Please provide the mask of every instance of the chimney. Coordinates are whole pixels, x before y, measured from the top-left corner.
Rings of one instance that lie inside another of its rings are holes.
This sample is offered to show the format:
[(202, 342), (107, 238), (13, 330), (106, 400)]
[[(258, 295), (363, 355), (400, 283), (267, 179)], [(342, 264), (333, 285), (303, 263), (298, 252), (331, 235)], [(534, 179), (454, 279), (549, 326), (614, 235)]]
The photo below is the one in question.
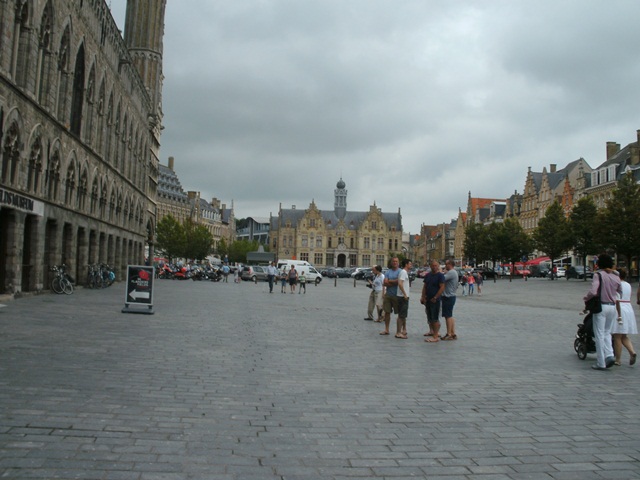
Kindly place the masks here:
[(221, 211), (225, 211), (226, 209), (226, 204), (222, 204), (221, 209)]
[(607, 159), (611, 158), (613, 156), (620, 151), (620, 144), (619, 144), (615, 142), (607, 142), (606, 145), (606, 151)]
[(220, 201), (215, 196), (213, 199), (212, 197), (211, 206), (215, 209), (219, 209), (220, 207)]
[(557, 164), (550, 164), (550, 173), (555, 173), (557, 168)]
[(188, 198), (194, 200), (192, 199), (197, 199), (199, 196), (199, 192), (193, 191), (188, 191), (187, 194)]
[(175, 157), (171, 156), (169, 157), (168, 158), (168, 168), (173, 171), (174, 171), (174, 158)]

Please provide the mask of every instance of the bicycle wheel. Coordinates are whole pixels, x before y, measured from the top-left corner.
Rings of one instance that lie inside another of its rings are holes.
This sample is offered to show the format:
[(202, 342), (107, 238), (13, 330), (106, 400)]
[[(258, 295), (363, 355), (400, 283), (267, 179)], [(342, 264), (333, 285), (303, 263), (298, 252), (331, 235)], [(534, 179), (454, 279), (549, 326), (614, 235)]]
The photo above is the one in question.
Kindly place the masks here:
[(72, 283), (67, 279), (63, 277), (60, 281), (61, 284), (63, 289), (63, 292), (68, 295), (72, 294), (74, 290)]
[(93, 276), (92, 274), (88, 274), (87, 276), (87, 280), (86, 281), (85, 286), (91, 289), (95, 288), (94, 287), (93, 280)]
[(55, 276), (52, 280), (51, 284), (51, 288), (54, 292), (58, 294), (62, 294), (64, 290), (61, 281), (60, 277)]

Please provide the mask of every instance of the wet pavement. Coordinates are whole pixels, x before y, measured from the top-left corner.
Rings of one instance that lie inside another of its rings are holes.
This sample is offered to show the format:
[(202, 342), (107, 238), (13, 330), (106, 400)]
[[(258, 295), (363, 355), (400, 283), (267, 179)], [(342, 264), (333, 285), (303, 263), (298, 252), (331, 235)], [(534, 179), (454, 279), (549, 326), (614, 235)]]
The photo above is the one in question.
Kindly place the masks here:
[(594, 354), (582, 362), (573, 349), (582, 297), (588, 286), (584, 282), (540, 279), (485, 282), (482, 296), (458, 297), (455, 312), (459, 340), (425, 344), (426, 318), (419, 302), (420, 283), (413, 283), (408, 322), (408, 340), (379, 335), (380, 324), (364, 321), (369, 290), (361, 282), (324, 280), (320, 286), (308, 286), (306, 294), (281, 294), (279, 285), (270, 295), (266, 284), (157, 281), (153, 315), (123, 314), (124, 288), (122, 282), (102, 291), (79, 289), (71, 296), (47, 294), (10, 301), (0, 311), (0, 478), (123, 479), (148, 480), (199, 479), (402, 479), (406, 478), (511, 480), (522, 479), (640, 479), (640, 364), (630, 368), (626, 352), (621, 366), (603, 372), (591, 370)]

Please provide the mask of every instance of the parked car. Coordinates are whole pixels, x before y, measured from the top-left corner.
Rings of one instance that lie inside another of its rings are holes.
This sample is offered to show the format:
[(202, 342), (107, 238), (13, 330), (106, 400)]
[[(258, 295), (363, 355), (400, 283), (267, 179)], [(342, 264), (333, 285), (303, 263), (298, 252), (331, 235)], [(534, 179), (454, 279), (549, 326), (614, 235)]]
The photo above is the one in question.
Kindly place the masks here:
[(586, 275), (586, 279), (593, 278), (593, 273), (589, 267), (585, 268), (584, 266), (571, 266), (566, 272), (565, 276), (568, 281), (571, 278), (584, 279)]
[(364, 279), (371, 275), (372, 275), (372, 268), (358, 268), (352, 275), (355, 279), (360, 280)]
[(252, 282), (261, 281), (267, 281), (268, 279), (266, 268), (261, 266), (245, 266), (242, 271), (241, 275), (241, 279), (247, 281), (254, 281)]
[(529, 268), (531, 272), (531, 277), (541, 278), (545, 278), (550, 275), (550, 268), (546, 265), (533, 265), (529, 267)]
[(471, 271), (474, 273), (478, 273), (482, 276), (484, 280), (488, 279), (493, 279), (498, 277), (498, 273), (493, 269), (489, 267), (478, 267), (480, 268), (475, 268)]
[(343, 268), (336, 268), (335, 271), (337, 277), (340, 278), (349, 278), (351, 273), (350, 271)]

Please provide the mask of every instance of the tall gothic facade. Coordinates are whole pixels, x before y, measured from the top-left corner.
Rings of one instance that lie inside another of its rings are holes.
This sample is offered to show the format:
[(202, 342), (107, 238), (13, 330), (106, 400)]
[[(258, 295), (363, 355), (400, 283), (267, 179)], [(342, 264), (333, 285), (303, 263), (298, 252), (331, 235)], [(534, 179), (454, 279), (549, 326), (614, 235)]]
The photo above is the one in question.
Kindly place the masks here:
[(391, 256), (402, 252), (402, 217), (399, 208), (397, 213), (382, 212), (374, 203), (366, 212), (348, 211), (347, 206), (347, 191), (345, 182), (340, 178), (334, 191), (334, 210), (320, 210), (313, 200), (306, 210), (280, 208), (277, 217), (271, 217), (270, 226), (271, 251), (276, 252), (279, 259), (295, 259), (307, 261), (318, 267), (367, 267), (376, 264), (386, 266)]
[(81, 284), (88, 263), (110, 263), (122, 273), (127, 264), (143, 263), (147, 248), (153, 251), (161, 126), (162, 44), (166, 0), (128, 0), (124, 38), (120, 33), (105, 0), (4, 0), (0, 5), (0, 293), (11, 295), (48, 288), (51, 265), (65, 263)]

